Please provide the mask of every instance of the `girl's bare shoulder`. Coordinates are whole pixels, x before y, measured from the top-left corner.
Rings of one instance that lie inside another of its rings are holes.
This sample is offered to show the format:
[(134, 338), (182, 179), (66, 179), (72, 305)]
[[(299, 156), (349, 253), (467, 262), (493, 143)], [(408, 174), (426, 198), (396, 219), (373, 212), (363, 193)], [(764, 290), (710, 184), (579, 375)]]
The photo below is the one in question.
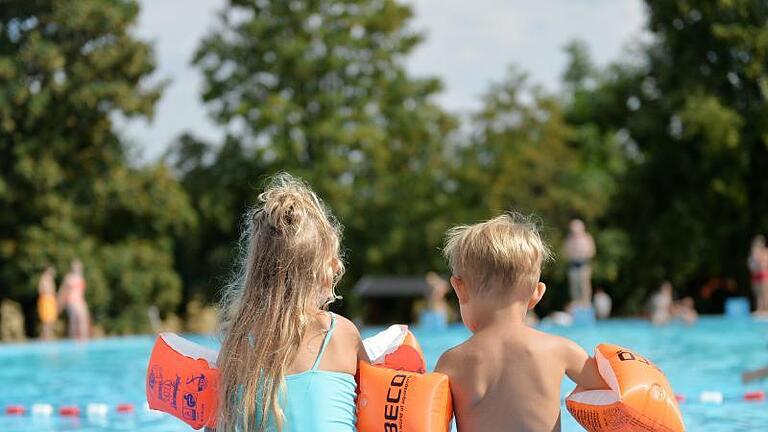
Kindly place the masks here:
[(340, 340), (351, 344), (355, 346), (360, 342), (361, 336), (358, 328), (352, 321), (345, 317), (337, 314), (335, 314), (336, 327), (334, 331), (338, 334)]
[(362, 346), (362, 342), (359, 330), (350, 320), (340, 315), (335, 314), (335, 327), (327, 351), (327, 358), (321, 364), (325, 369), (326, 365), (329, 370), (356, 374), (358, 355)]

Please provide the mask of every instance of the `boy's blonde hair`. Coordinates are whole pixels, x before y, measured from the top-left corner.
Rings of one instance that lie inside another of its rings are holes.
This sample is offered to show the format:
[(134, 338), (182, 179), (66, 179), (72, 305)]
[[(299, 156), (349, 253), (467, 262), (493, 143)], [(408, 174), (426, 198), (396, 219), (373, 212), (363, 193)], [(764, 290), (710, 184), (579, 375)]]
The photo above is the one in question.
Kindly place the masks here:
[(542, 239), (535, 224), (518, 213), (506, 213), (490, 220), (472, 225), (464, 225), (451, 228), (446, 235), (444, 254), (454, 275), (462, 277), (478, 293), (491, 294), (494, 288), (517, 287), (533, 290), (539, 280), (542, 263), (551, 258), (551, 252)]
[(225, 290), (221, 304), (221, 325), (224, 336), (218, 360), (220, 375), (220, 393), (217, 431), (271, 431), (270, 423), (275, 422), (279, 432), (285, 417), (279, 403), (279, 395), (288, 368), (295, 358), (314, 312), (338, 298), (333, 289), (343, 272), (340, 253), (341, 227), (313, 191), (302, 181), (283, 172), (275, 176), (259, 198), (257, 205), (246, 214), (241, 242), (242, 261), (236, 278)]

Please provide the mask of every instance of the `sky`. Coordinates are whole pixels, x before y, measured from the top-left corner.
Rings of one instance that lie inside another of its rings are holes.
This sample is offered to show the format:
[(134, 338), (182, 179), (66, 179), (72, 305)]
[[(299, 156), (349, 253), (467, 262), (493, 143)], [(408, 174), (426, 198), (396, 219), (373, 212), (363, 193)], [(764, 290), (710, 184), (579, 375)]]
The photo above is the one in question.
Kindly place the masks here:
[[(586, 42), (596, 63), (603, 65), (620, 58), (632, 42), (644, 36), (645, 10), (641, 0), (406, 0), (415, 10), (414, 28), (425, 33), (426, 39), (407, 61), (407, 67), (415, 76), (438, 76), (444, 83), (444, 92), (437, 98), (444, 108), (457, 114), (465, 114), (478, 107), (479, 97), (491, 83), (504, 77), (510, 63), (528, 71), (531, 81), (556, 91), (566, 59), (563, 49), (567, 42), (577, 38)], [(151, 120), (119, 121), (119, 128), (137, 148), (140, 160), (150, 161), (158, 158), (181, 133), (188, 131), (204, 139), (217, 142), (223, 133), (209, 118), (200, 97), (203, 83), (200, 73), (190, 65), (190, 59), (201, 38), (213, 29), (216, 22), (216, 12), (225, 5), (225, 0), (139, 0), (142, 8), (135, 34), (152, 43), (158, 66), (150, 81), (170, 80)]]

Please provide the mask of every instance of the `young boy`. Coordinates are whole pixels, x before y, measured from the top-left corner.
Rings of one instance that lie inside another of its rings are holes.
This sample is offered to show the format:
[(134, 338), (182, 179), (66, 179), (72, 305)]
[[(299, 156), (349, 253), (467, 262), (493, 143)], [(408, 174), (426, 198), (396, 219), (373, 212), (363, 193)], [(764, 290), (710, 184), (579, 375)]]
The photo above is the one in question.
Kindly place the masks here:
[(436, 370), (449, 375), (458, 431), (464, 432), (509, 431), (560, 431), (560, 388), (564, 373), (584, 390), (608, 388), (598, 373), (595, 361), (577, 344), (567, 339), (538, 331), (524, 324), (526, 313), (540, 301), (547, 287), (539, 281), (542, 263), (551, 255), (534, 226), (515, 215), (505, 214), (488, 221), (473, 225), (456, 227), (448, 231), (444, 253), (452, 270), (451, 283), (458, 297), (463, 322), (473, 334), (470, 339), (446, 352), (439, 359)]

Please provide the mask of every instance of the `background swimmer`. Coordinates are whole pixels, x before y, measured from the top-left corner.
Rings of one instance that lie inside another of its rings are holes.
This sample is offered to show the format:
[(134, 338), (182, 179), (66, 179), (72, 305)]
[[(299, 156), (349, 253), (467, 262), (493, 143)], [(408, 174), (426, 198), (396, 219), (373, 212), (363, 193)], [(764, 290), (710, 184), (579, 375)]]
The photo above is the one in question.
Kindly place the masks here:
[(41, 326), (41, 339), (52, 339), (54, 335), (54, 328), (58, 318), (59, 307), (56, 300), (55, 273), (55, 269), (49, 264), (41, 275), (38, 284), (38, 296), (37, 311)]
[(753, 239), (748, 260), (748, 265), (750, 272), (750, 278), (756, 303), (755, 310), (755, 315), (764, 315), (768, 314), (768, 248), (766, 245), (765, 236), (758, 235)]
[(569, 232), (565, 240), (565, 255), (568, 260), (568, 277), (571, 300), (576, 304), (587, 305), (591, 303), (592, 294), (591, 283), (591, 260), (595, 255), (595, 244), (592, 236), (586, 231), (584, 223), (579, 219), (575, 219), (570, 222), (569, 228)]
[(598, 287), (594, 295), (593, 299), (593, 303), (595, 314), (598, 319), (606, 319), (610, 318), (612, 307), (612, 299), (603, 289)]
[(68, 322), (68, 337), (80, 340), (84, 340), (90, 338), (90, 316), (87, 303), (85, 298), (86, 282), (83, 273), (83, 263), (78, 259), (72, 260), (70, 271), (65, 276), (58, 293), (58, 302), (59, 308), (65, 308), (67, 312)]
[(673, 289), (671, 283), (667, 281), (665, 281), (654, 295), (650, 298), (651, 318), (651, 322), (655, 325), (665, 325), (672, 319), (673, 295)]
[(679, 301), (675, 302), (672, 309), (674, 318), (681, 321), (685, 324), (692, 325), (696, 323), (698, 319), (698, 313), (695, 308), (695, 304), (693, 298), (689, 296), (683, 298)]

